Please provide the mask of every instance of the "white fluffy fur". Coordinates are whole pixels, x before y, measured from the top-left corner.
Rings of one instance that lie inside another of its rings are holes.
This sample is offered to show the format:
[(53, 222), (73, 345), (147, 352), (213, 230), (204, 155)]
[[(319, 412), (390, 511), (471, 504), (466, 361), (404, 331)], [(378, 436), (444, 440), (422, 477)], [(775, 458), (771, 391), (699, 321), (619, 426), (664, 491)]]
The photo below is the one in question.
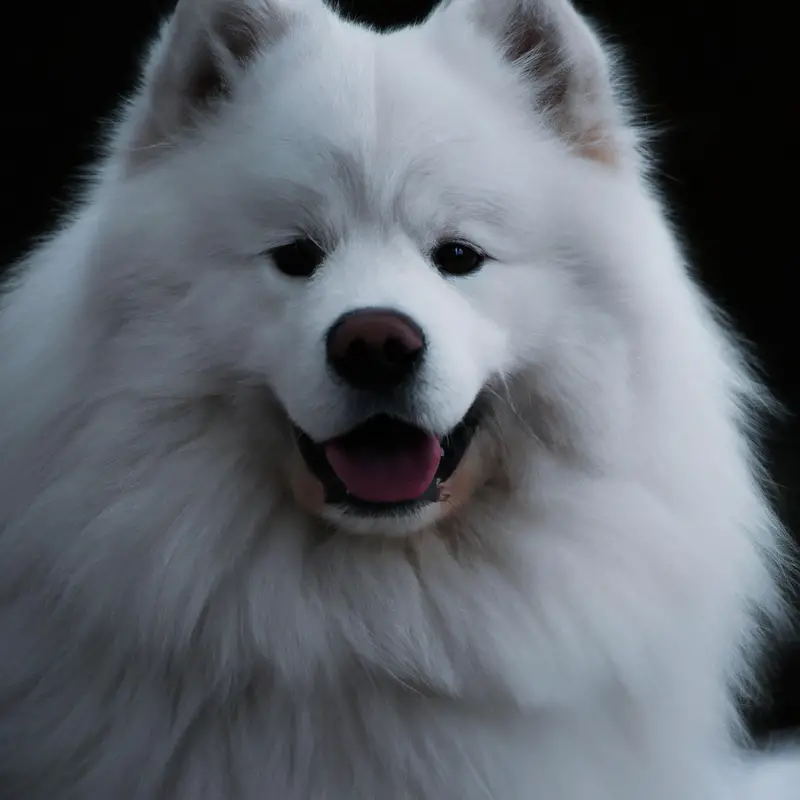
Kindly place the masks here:
[[(346, 22), (311, 0), (184, 0), (149, 58), (143, 86), (125, 113), (94, 184), (70, 221), (22, 264), (0, 318), (0, 794), (9, 800), (324, 800), (359, 798), (446, 800), (789, 800), (800, 797), (800, 768), (794, 763), (753, 768), (743, 756), (735, 696), (751, 687), (762, 623), (780, 612), (773, 570), (780, 532), (762, 492), (749, 434), (762, 394), (692, 279), (645, 178), (633, 134), (612, 94), (607, 63), (595, 37), (564, 0), (453, 0), (420, 27), (381, 35)], [(456, 424), (484, 384), (493, 391), (492, 415), (478, 444), (500, 465), (454, 519), (410, 519), (408, 531), (372, 524), (363, 537), (344, 530), (322, 544), (315, 535), (323, 524), (295, 507), (282, 475), (293, 444), (287, 416), (316, 438), (332, 437), (354, 421), (348, 398), (326, 373), (321, 339), (338, 315), (363, 304), (404, 309), (426, 329), (431, 349), (419, 398), (420, 419), (435, 430)], [(307, 282), (281, 276), (261, 253), (306, 230), (333, 251), (319, 275)], [(429, 266), (424, 253), (450, 232), (480, 243), (494, 259), (470, 278), (444, 279)], [(220, 83), (209, 93), (195, 71), (202, 68)]]

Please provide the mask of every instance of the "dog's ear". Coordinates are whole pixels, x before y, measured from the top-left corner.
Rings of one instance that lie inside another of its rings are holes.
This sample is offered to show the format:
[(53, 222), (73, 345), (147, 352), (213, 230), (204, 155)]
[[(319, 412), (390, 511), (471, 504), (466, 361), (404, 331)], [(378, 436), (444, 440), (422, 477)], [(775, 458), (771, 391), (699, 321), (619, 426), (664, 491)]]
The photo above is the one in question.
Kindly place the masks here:
[(133, 164), (144, 162), (170, 146), (176, 139), (196, 126), (203, 117), (215, 111), (234, 90), (237, 81), (252, 60), (262, 51), (279, 41), (296, 22), (302, 0), (180, 0), (174, 13), (164, 25), (146, 63), (141, 88), (130, 109), (123, 146)]
[(435, 15), (451, 38), (458, 25), (468, 24), (493, 41), (502, 57), (521, 72), (530, 85), (535, 102), (555, 130), (583, 157), (610, 164), (617, 164), (632, 151), (632, 134), (623, 121), (622, 109), (615, 96), (609, 57), (594, 32), (568, 0), (446, 0)]

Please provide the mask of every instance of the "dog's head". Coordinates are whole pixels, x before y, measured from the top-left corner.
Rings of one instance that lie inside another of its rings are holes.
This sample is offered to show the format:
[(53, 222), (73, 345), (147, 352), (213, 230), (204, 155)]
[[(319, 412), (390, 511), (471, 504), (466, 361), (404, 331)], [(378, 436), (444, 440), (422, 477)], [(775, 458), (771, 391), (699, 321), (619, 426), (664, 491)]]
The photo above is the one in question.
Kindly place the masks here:
[[(347, 23), (314, 0), (209, 0), (182, 3), (153, 50), (144, 83), (115, 144), (113, 235), (128, 234), (131, 281), (118, 281), (116, 293), (171, 284), (175, 289), (155, 299), (171, 328), (183, 322), (202, 333), (192, 354), (197, 364), (178, 364), (172, 377), (215, 374), (268, 390), (261, 414), (276, 414), (293, 444), (279, 455), (298, 503), (345, 530), (404, 534), (432, 523), (467, 501), (474, 490), (497, 475), (500, 454), (488, 432), (500, 406), (516, 407), (509, 388), (518, 374), (545, 359), (564, 358), (554, 350), (576, 282), (569, 270), (593, 257), (574, 208), (596, 191), (598, 204), (614, 204), (602, 191), (633, 175), (634, 151), (613, 97), (605, 58), (587, 26), (563, 0), (457, 0), (437, 10), (423, 26), (382, 35)], [(148, 320), (159, 317), (149, 300)]]

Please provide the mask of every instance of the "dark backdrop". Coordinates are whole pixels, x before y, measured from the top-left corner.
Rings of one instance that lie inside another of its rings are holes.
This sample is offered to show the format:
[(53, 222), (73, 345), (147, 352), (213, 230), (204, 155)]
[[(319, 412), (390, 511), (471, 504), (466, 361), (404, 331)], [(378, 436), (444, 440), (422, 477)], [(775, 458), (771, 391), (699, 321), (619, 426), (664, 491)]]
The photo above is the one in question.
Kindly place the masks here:
[[(770, 51), (772, 36), (759, 35), (757, 23), (744, 19), (746, 5), (714, 0), (582, 0), (581, 5), (621, 44), (636, 77), (643, 117), (664, 130), (657, 147), (661, 165), (661, 181), (703, 282), (737, 321), (744, 334), (755, 344), (767, 378), (789, 410), (800, 408), (800, 360), (794, 356), (798, 328), (789, 275), (795, 262), (787, 216), (796, 198), (785, 187), (791, 162), (780, 144), (779, 132), (788, 118), (792, 89), (786, 87), (783, 103), (768, 100), (779, 72)], [(28, 2), (5, 3), (0, 21), (0, 115), (3, 147), (0, 151), (0, 264), (7, 264), (60, 213), (68, 188), (91, 157), (101, 122), (132, 84), (142, 47), (172, 0), (43, 0)], [(800, 723), (800, 646), (782, 645), (770, 663), (770, 697), (751, 713), (755, 729), (762, 733)], [(772, 436), (771, 453), (784, 518), (799, 531), (800, 431), (792, 415)], [(424, 15), (433, 4), (424, 0), (341, 0), (341, 7), (380, 24), (394, 24)]]

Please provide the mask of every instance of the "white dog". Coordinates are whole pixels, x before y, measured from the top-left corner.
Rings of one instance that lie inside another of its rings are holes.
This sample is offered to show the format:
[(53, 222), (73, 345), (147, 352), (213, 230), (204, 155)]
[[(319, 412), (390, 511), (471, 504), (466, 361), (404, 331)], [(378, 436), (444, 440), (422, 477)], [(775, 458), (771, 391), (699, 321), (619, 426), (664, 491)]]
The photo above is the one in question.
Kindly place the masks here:
[(781, 557), (779, 529), (762, 492), (748, 433), (764, 398), (688, 271), (651, 188), (634, 130), (616, 96), (610, 62), (590, 29), (565, 0), (451, 0), (418, 27), (382, 35), (342, 20), (317, 0), (182, 0), (147, 61), (142, 85), (117, 127), (97, 177), (70, 221), (21, 266), (0, 315), (0, 796), (6, 800), (767, 800), (800, 798), (800, 771), (792, 762), (754, 769), (744, 753), (735, 699), (750, 688), (765, 621), (781, 617), (775, 565)]

